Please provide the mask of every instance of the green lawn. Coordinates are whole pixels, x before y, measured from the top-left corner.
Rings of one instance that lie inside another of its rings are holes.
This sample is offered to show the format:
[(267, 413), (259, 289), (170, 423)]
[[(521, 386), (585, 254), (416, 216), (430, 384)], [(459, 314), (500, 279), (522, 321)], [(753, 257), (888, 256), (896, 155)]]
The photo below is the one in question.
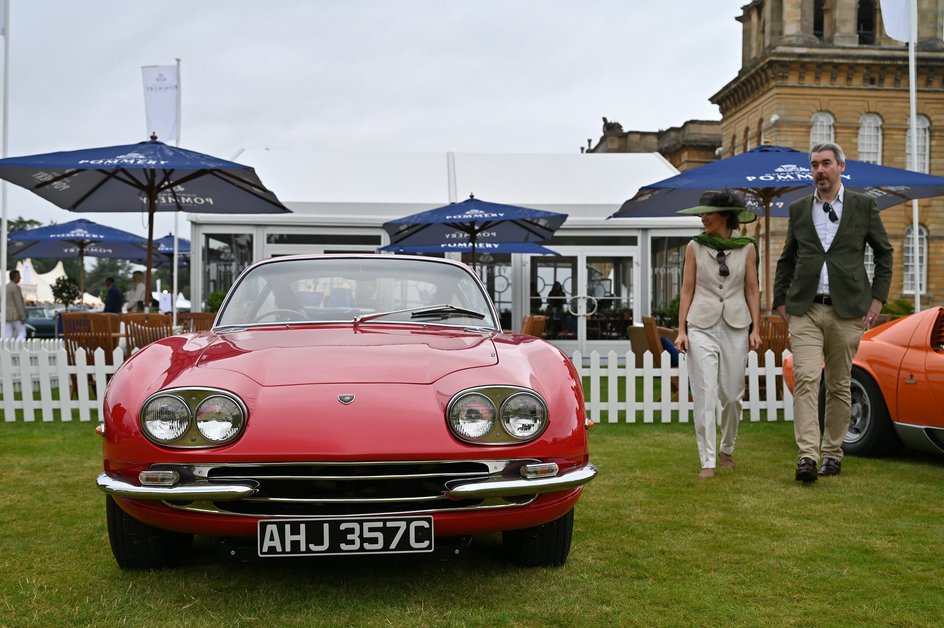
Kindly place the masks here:
[(170, 572), (121, 572), (111, 557), (105, 530), (103, 496), (93, 487), (101, 455), (93, 424), (0, 424), (0, 471), (7, 484), (0, 496), (0, 626), (121, 625), (142, 626), (257, 626), (364, 625), (585, 626), (650, 625), (761, 626), (939, 625), (944, 601), (944, 567), (938, 549), (944, 534), (944, 458), (908, 454), (888, 459), (846, 458), (841, 476), (804, 486), (794, 482), (791, 423), (743, 423), (736, 454), (738, 468), (710, 480), (700, 480), (694, 438), (689, 425), (599, 425), (591, 431), (592, 457), (602, 473), (587, 489), (578, 508), (572, 557), (564, 568), (528, 570), (504, 562), (498, 535), (479, 538), (463, 553), (392, 559), (310, 559), (241, 562), (221, 554), (209, 539), (200, 539), (190, 562)]

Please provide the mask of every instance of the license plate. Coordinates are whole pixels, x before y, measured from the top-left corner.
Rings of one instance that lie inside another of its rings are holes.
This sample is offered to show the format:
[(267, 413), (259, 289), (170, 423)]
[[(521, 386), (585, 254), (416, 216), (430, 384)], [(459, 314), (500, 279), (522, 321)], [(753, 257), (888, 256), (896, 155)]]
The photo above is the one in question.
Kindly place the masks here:
[(422, 553), (434, 551), (433, 516), (415, 516), (411, 517), (373, 517), (263, 520), (258, 521), (257, 548), (259, 557), (298, 556), (318, 556), (362, 554)]

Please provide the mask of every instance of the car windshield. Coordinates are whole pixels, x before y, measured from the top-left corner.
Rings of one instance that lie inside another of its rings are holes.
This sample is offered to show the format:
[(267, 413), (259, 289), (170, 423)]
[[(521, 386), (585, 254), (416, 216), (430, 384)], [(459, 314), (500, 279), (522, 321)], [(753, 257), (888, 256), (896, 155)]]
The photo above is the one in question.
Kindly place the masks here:
[(28, 306), (27, 305), (26, 310), (28, 318), (35, 319), (53, 319), (53, 312), (42, 307)]
[(349, 322), (361, 325), (384, 324), (439, 325), (498, 329), (490, 300), (476, 277), (464, 267), (428, 259), (387, 256), (349, 258), (333, 257), (277, 260), (253, 267), (241, 276), (224, 303), (217, 327), (314, 322)]

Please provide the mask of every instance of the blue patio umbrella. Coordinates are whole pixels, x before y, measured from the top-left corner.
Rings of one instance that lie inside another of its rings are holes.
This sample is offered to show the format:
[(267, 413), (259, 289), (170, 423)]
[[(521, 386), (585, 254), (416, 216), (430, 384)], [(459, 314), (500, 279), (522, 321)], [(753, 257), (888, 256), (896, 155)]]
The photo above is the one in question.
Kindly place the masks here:
[[(499, 242), (481, 242), (477, 244), (477, 252), (498, 253), (520, 253), (542, 255), (559, 255), (559, 253), (534, 242), (509, 243)], [(380, 251), (398, 253), (426, 253), (471, 252), (472, 248), (471, 241), (459, 241), (457, 242), (447, 242), (436, 245), (424, 245), (416, 246), (390, 245), (381, 248)]]
[[(726, 188), (736, 189), (745, 193), (749, 206), (764, 217), (764, 289), (768, 310), (771, 302), (770, 278), (769, 217), (787, 217), (790, 203), (813, 192), (814, 183), (808, 153), (781, 146), (763, 145), (735, 156), (704, 165), (641, 188), (634, 197), (624, 202), (619, 210), (609, 217), (659, 217), (674, 216), (678, 210), (698, 205), (699, 195), (708, 190)], [(842, 179), (845, 187), (872, 196), (880, 210), (913, 199), (944, 195), (944, 178), (896, 168), (847, 159)]]
[[(156, 211), (185, 211), (205, 213), (236, 213), (255, 214), (288, 212), (273, 192), (267, 189), (251, 167), (152, 140), (136, 144), (51, 153), (0, 159), (0, 178), (25, 188), (66, 210), (94, 212), (129, 212), (146, 211), (148, 215), (148, 243), (153, 242), (153, 218)], [(150, 288), (153, 249), (148, 246), (146, 261), (146, 285)]]
[(84, 294), (84, 257), (97, 257), (135, 260), (147, 255), (147, 239), (135, 234), (84, 219), (9, 233), (10, 254), (15, 258), (78, 258), (80, 270), (80, 291)]
[[(156, 266), (160, 266), (166, 263), (171, 265), (174, 252), (174, 236), (172, 233), (160, 238), (154, 240), (155, 254), (153, 262)], [(190, 241), (179, 237), (177, 241), (178, 266), (188, 264), (190, 259)], [(145, 260), (142, 258), (137, 261), (145, 264)]]
[(567, 218), (566, 214), (482, 201), (471, 196), (466, 200), (415, 214), (387, 222), (383, 226), (390, 236), (392, 246), (439, 246), (446, 243), (468, 243), (474, 265), (477, 248), (482, 248), (485, 243), (540, 243), (548, 241)]

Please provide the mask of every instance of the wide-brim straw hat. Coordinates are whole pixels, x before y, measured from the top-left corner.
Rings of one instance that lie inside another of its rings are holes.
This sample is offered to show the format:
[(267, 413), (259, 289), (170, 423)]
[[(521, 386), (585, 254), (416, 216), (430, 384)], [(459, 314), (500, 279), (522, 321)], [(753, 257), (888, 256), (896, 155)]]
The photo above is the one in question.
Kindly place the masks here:
[(707, 213), (737, 212), (738, 222), (744, 224), (753, 222), (757, 220), (757, 214), (752, 210), (742, 207), (722, 207), (714, 206), (701, 205), (677, 211), (678, 214), (700, 216)]

